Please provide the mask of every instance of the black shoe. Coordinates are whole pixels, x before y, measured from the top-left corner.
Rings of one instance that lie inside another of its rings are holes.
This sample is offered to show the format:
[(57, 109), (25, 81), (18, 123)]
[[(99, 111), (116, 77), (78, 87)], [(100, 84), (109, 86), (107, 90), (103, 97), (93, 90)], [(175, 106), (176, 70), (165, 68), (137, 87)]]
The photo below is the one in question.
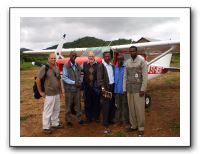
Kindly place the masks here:
[(138, 131), (138, 136), (140, 136), (140, 137), (144, 135), (144, 131)]
[(63, 125), (59, 123), (57, 126), (52, 126), (52, 128), (57, 128), (55, 129), (64, 128), (64, 126)]
[(71, 122), (67, 122), (67, 127), (70, 128), (73, 126)]
[(46, 134), (52, 134), (52, 131), (49, 129), (43, 129), (43, 132)]
[(135, 128), (135, 129), (130, 127), (129, 128), (128, 127), (126, 131), (129, 132), (137, 131), (139, 129)]
[(111, 134), (111, 130), (110, 129), (106, 127), (106, 129), (105, 127), (103, 133), (106, 134)]
[(84, 123), (83, 119), (82, 121), (81, 119), (79, 122), (80, 125), (83, 125)]
[(143, 136), (144, 135), (144, 131), (138, 131), (138, 136)]

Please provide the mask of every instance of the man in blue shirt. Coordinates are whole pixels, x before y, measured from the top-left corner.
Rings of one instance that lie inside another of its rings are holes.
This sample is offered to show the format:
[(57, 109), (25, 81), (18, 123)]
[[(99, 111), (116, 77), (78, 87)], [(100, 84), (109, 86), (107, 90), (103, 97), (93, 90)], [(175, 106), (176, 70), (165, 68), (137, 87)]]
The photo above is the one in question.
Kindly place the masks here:
[(125, 66), (124, 63), (124, 58), (120, 53), (117, 57), (117, 62), (118, 62), (116, 66), (115, 65), (114, 74), (114, 80), (115, 84), (114, 88), (115, 98), (115, 104), (116, 108), (115, 117), (115, 122), (119, 124), (123, 124), (121, 123), (127, 124), (129, 120), (128, 115), (128, 107), (127, 96), (123, 94), (123, 79)]
[(84, 123), (82, 119), (81, 118), (81, 112), (80, 97), (81, 79), (81, 67), (75, 62), (76, 56), (77, 58), (76, 52), (71, 52), (70, 55), (70, 59), (63, 67), (63, 74), (62, 78), (64, 86), (65, 92), (65, 119), (67, 127), (72, 127), (72, 120), (71, 111), (71, 107), (74, 103), (75, 106), (74, 107), (76, 111), (77, 118), (80, 125), (81, 125)]

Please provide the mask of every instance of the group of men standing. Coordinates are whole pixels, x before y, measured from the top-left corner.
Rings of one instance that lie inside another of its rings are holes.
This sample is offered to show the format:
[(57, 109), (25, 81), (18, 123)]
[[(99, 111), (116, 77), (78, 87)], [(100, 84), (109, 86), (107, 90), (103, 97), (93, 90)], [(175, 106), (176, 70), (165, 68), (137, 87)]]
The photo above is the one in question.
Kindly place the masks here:
[[(110, 51), (103, 52), (103, 58), (102, 63), (95, 62), (95, 56), (93, 52), (88, 52), (88, 61), (83, 64), (83, 70), (84, 76), (82, 81), (81, 78), (81, 66), (75, 62), (76, 56), (76, 52), (70, 52), (70, 59), (63, 67), (63, 72), (62, 79), (65, 92), (65, 120), (67, 128), (73, 127), (72, 118), (72, 107), (76, 112), (77, 120), (80, 125), (82, 125), (86, 122), (96, 121), (97, 123), (101, 121), (105, 128), (104, 133), (111, 133), (109, 126), (115, 123), (120, 123), (125, 124), (130, 123), (130, 127), (126, 128), (128, 132), (137, 130), (139, 135), (143, 135), (144, 131), (145, 113), (145, 92), (147, 85), (147, 64), (143, 57), (137, 54), (137, 47), (133, 46), (129, 50), (131, 57), (125, 65), (123, 55), (118, 54), (117, 59), (117, 64), (115, 67), (111, 62), (111, 55)], [(50, 66), (47, 72), (47, 76), (45, 82), (45, 93), (43, 93), (39, 87), (39, 91), (43, 97), (45, 95), (45, 100), (43, 114), (43, 128), (44, 132), (51, 133), (51, 127), (58, 128), (63, 128), (63, 125), (59, 122), (60, 102), (60, 98), (59, 94), (62, 92), (61, 87), (59, 71), (55, 63), (55, 55), (50, 53), (48, 60), (49, 66)], [(84, 105), (86, 120), (83, 120), (80, 101), (81, 93), (81, 89), (83, 89), (84, 99)], [(44, 68), (42, 67), (38, 75), (37, 84), (40, 88), (40, 80), (43, 76)], [(48, 89), (54, 89), (54, 92), (48, 94)]]

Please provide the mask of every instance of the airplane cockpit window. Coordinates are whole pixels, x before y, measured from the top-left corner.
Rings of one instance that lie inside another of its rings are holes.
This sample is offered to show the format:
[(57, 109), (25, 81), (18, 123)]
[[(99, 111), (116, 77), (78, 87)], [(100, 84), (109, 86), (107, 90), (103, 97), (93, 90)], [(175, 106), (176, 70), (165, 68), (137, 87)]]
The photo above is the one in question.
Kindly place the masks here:
[[(107, 51), (111, 51), (113, 50), (109, 47), (94, 47), (92, 48), (88, 48), (83, 52), (82, 57), (88, 56), (88, 52), (91, 51), (93, 51), (95, 54), (95, 56), (102, 57), (103, 57), (103, 52)], [(113, 55), (113, 54), (114, 53), (110, 54)]]

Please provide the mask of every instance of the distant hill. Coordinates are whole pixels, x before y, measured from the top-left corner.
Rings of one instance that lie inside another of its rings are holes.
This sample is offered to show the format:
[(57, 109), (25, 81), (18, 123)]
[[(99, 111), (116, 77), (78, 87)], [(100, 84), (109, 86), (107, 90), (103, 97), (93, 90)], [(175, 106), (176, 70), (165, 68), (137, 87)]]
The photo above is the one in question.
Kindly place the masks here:
[[(63, 45), (63, 48), (75, 48), (92, 47), (107, 46), (109, 45), (110, 41), (107, 41), (93, 37), (85, 36), (87, 37), (80, 38), (72, 42), (68, 42)], [(120, 39), (116, 40), (113, 40), (111, 44), (112, 45), (120, 45), (127, 44), (131, 42), (131, 39)], [(57, 47), (57, 45), (55, 45), (53, 46), (46, 49), (56, 49)]]

